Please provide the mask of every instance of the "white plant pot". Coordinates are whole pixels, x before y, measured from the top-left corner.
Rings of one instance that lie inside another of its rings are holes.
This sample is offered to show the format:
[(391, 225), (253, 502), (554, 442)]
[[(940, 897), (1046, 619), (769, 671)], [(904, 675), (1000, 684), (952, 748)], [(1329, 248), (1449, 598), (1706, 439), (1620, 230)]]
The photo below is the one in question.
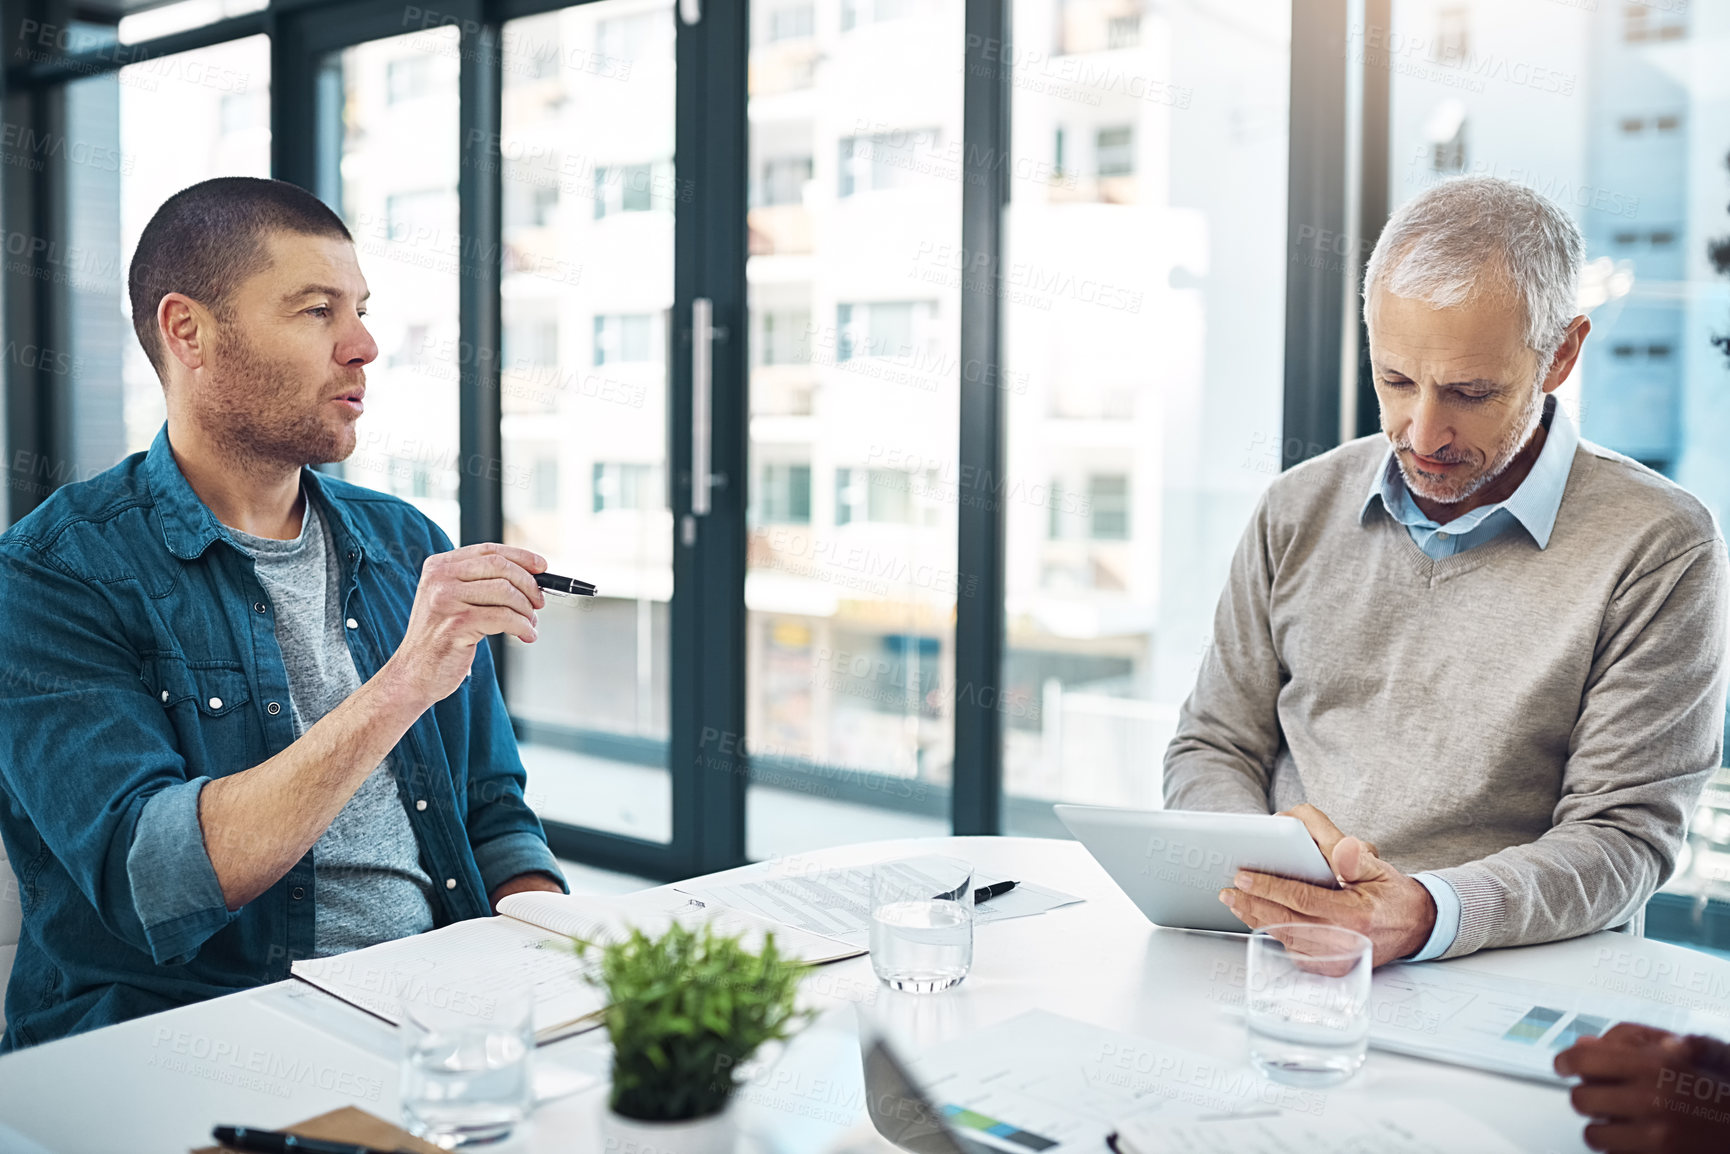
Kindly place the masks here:
[(701, 1118), (676, 1122), (644, 1121), (624, 1117), (606, 1108), (601, 1116), (602, 1154), (734, 1154), (737, 1141), (737, 1118), (734, 1103), (730, 1099), (723, 1111)]

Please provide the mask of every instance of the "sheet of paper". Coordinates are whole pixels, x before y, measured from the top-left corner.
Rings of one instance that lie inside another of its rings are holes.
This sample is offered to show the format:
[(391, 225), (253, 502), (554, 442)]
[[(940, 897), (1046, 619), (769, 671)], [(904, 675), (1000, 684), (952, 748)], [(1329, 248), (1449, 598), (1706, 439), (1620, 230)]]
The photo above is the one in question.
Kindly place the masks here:
[(1552, 1066), (1555, 1055), (1583, 1036), (1597, 1036), (1619, 1022), (1633, 1021), (1671, 1030), (1686, 1030), (1686, 1010), (1588, 989), (1500, 977), (1442, 964), (1416, 963), (1384, 967), (1374, 975), (1371, 1008), (1371, 1045), (1378, 1048), (1541, 1081), (1561, 1083)]
[(458, 922), (430, 932), (334, 956), (297, 961), (291, 966), (293, 975), (391, 1022), (400, 1024), (406, 1005), (418, 1002), (434, 1006), (472, 1007), (480, 1014), (488, 1001), (507, 991), (532, 990), (537, 1039), (542, 1042), (600, 1023), (592, 1017), (604, 1006), (601, 993), (582, 979), (597, 962), (576, 955), (569, 938), (502, 916)]
[(539, 891), (531, 891), (508, 896), (499, 903), (499, 912), (550, 931), (597, 942), (621, 939), (630, 925), (653, 935), (675, 920), (692, 927), (707, 921), (720, 933), (740, 936), (748, 949), (760, 950), (765, 934), (772, 932), (781, 955), (800, 961), (817, 964), (860, 955), (864, 948), (792, 926), (784, 926), (750, 912), (700, 904), (680, 895), (632, 896), (601, 905), (593, 898)]
[(1273, 1111), (1179, 1119), (1154, 1116), (1128, 1120), (1118, 1130), (1120, 1154), (1519, 1154), (1517, 1148), (1487, 1126), (1446, 1102), (1431, 1100), (1360, 1102), (1354, 1099), (1349, 1107), (1330, 1110), (1325, 1118)]
[[(683, 883), (676, 888), (708, 904), (725, 906), (750, 912), (774, 922), (843, 941), (862, 949), (868, 945), (870, 922), (869, 906), (872, 866), (806, 871), (788, 868), (784, 863), (767, 863), (759, 877), (723, 884)], [(1083, 901), (1080, 897), (1020, 880), (1015, 889), (976, 907), (976, 923), (984, 924), (1032, 915)], [(972, 881), (976, 888), (1009, 879), (999, 875), (976, 873)], [(918, 858), (907, 863), (910, 874), (919, 874)], [(932, 892), (937, 893), (941, 883), (931, 878)]]
[(1161, 1114), (1234, 1113), (1273, 1107), (1318, 1114), (1326, 1100), (1321, 1094), (1274, 1085), (1243, 1063), (1230, 1063), (1168, 1044), (1096, 1026), (1043, 1011), (1032, 1011), (910, 1058), (910, 1069), (935, 1107), (957, 1131), (976, 1141), (1025, 1154), (1037, 1151), (1101, 1151), (1106, 1136), (1127, 1119), (1156, 1111)]

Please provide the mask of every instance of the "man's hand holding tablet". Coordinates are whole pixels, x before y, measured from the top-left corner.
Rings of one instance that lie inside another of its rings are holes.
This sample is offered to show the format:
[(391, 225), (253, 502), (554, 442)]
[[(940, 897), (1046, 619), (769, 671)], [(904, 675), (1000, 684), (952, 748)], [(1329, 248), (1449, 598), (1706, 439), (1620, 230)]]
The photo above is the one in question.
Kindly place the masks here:
[(1239, 869), (1232, 888), (1222, 889), (1218, 898), (1249, 928), (1281, 923), (1314, 922), (1340, 926), (1361, 933), (1373, 943), (1373, 965), (1378, 967), (1421, 951), (1433, 931), (1438, 912), (1426, 886), (1378, 858), (1375, 845), (1344, 835), (1322, 811), (1306, 803), (1282, 813), (1302, 821), (1343, 884), (1337, 890), (1263, 873)]

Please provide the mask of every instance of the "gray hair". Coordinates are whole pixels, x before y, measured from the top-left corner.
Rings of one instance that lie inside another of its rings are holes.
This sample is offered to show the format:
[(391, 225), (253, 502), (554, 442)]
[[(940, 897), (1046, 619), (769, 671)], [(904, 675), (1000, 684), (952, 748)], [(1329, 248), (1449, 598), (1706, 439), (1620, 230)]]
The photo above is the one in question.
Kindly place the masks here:
[(1541, 376), (1563, 340), (1577, 309), (1578, 288), (1585, 247), (1578, 227), (1558, 205), (1534, 191), (1510, 181), (1490, 176), (1462, 176), (1441, 181), (1398, 208), (1385, 226), (1366, 266), (1364, 281), (1366, 319), (1371, 295), (1379, 288), (1399, 297), (1419, 299), (1437, 308), (1458, 307), (1486, 288), (1509, 292), (1525, 307), (1525, 344), (1539, 355)]

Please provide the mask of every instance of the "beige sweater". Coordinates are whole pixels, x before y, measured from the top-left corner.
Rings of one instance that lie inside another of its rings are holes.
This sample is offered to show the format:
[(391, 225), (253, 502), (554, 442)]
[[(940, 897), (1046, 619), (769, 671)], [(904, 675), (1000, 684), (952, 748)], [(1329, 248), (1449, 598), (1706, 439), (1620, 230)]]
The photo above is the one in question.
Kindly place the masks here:
[(1287, 471), (1269, 487), (1240, 543), (1215, 616), (1214, 637), (1165, 758), (1165, 802), (1176, 809), (1269, 813), (1308, 800), (1407, 873), (1431, 870), (1454, 886), (1463, 904), (1458, 934), (1446, 957), (1580, 935), (1630, 920), (1672, 872), (1698, 794), (1721, 758), (1726, 697), (1727, 565), (1724, 542), (1709, 511), (1678, 486), (1625, 457), (1582, 441), (1576, 452), (1551, 539), (1542, 551), (1521, 528), (1442, 561), (1430, 560), (1377, 502), (1358, 519), (1388, 446), (1380, 435), (1357, 440)]

